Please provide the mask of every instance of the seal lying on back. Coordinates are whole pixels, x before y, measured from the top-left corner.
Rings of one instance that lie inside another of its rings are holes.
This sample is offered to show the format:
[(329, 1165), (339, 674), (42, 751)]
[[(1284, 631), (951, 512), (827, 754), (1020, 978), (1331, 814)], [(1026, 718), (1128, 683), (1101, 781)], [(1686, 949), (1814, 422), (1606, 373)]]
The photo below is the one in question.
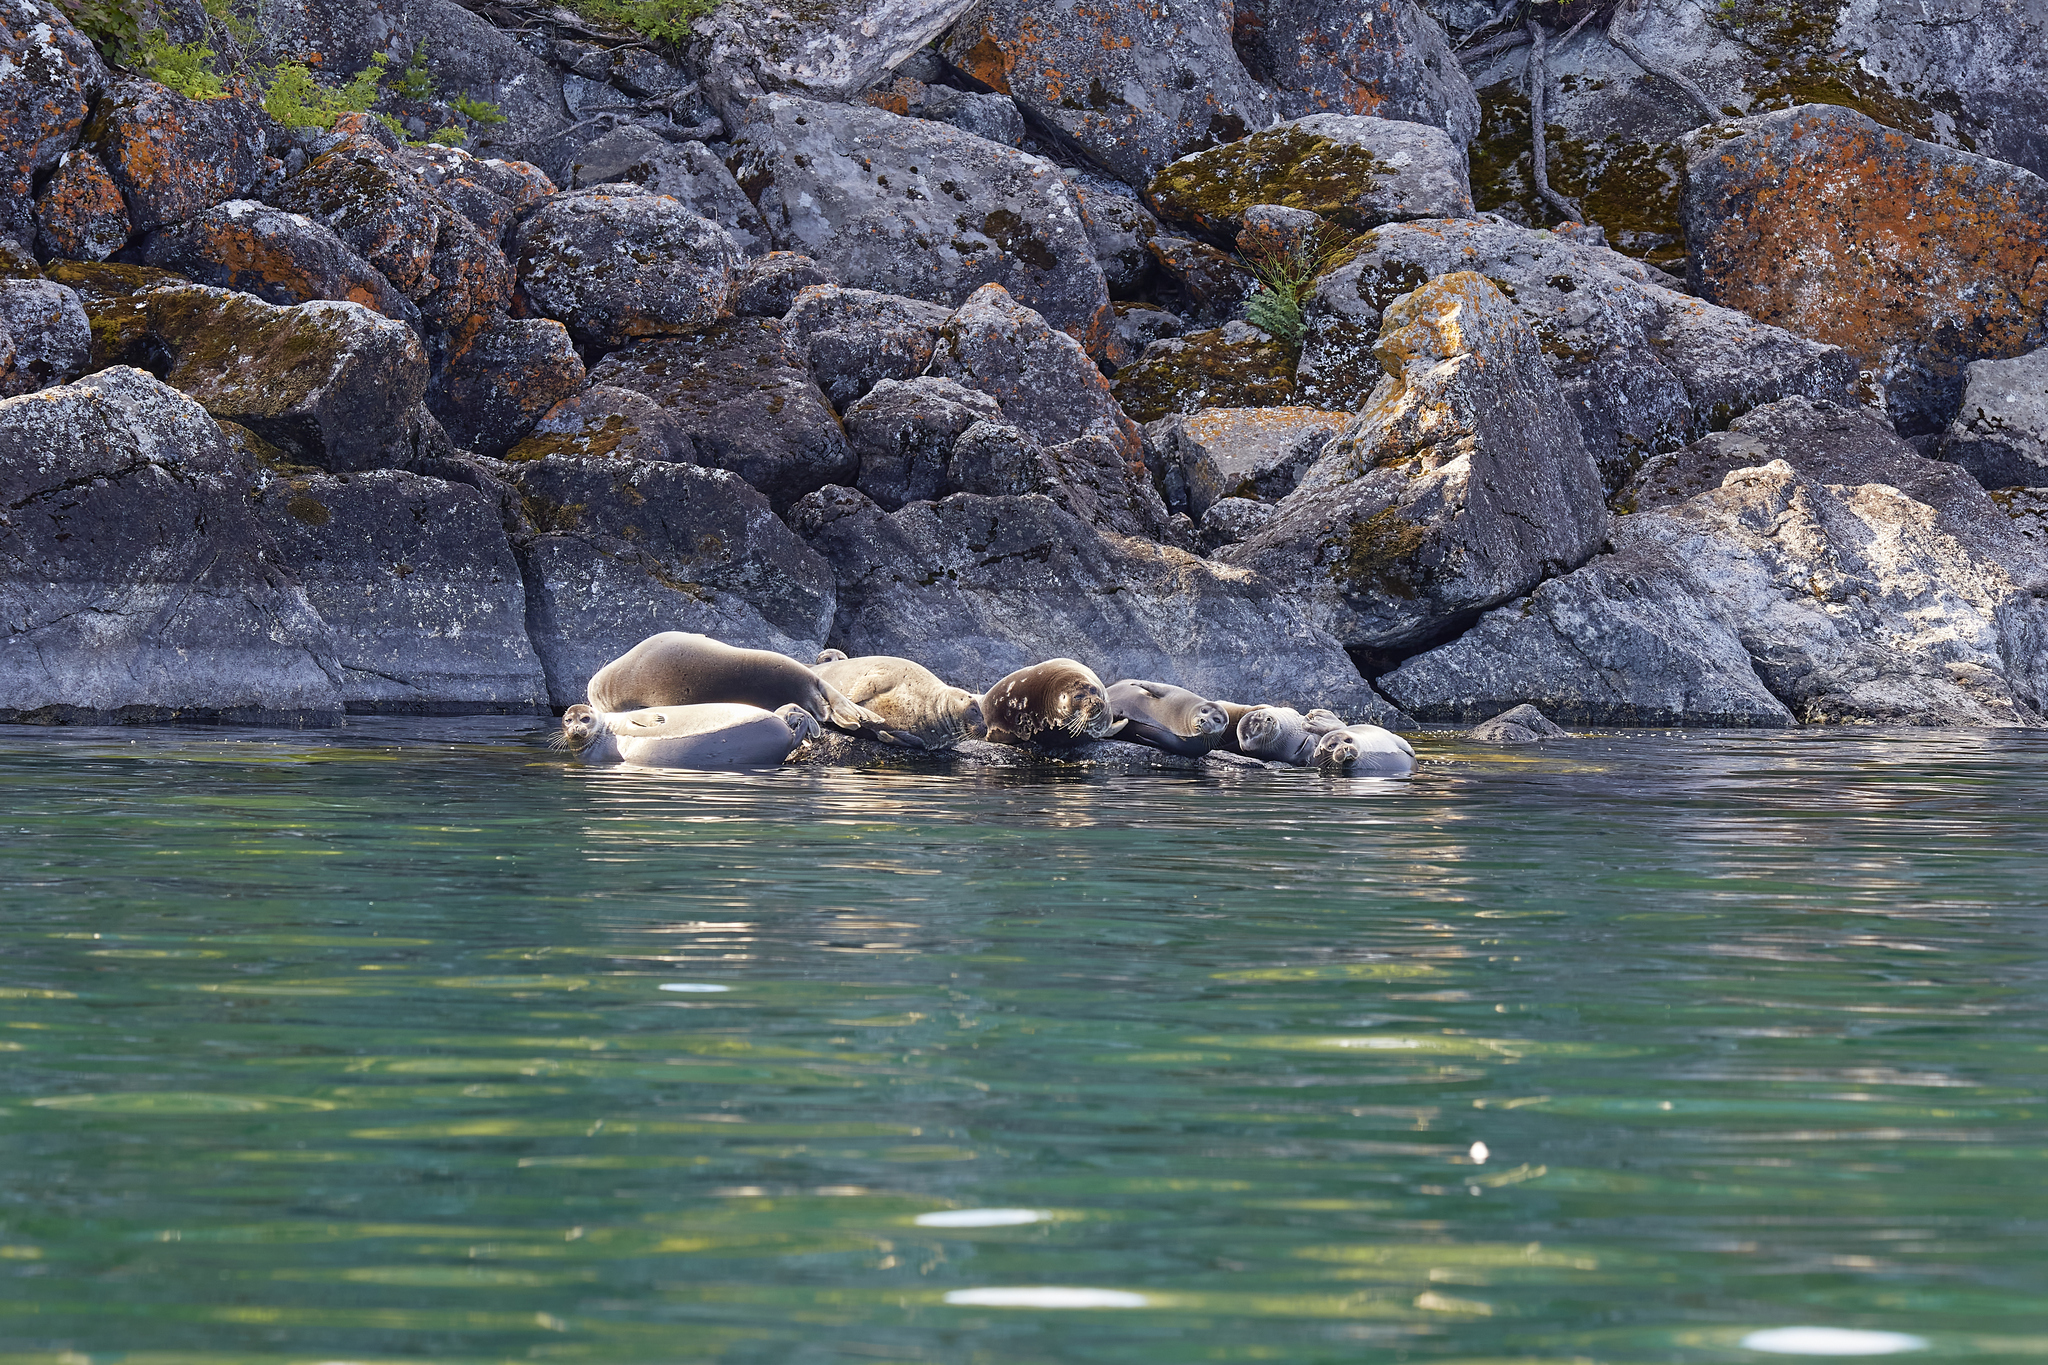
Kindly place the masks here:
[(817, 720), (802, 707), (791, 703), (771, 712), (748, 704), (714, 703), (637, 709), (603, 714), (586, 705), (570, 706), (563, 715), (562, 742), (584, 762), (595, 764), (621, 763), (658, 768), (717, 769), (771, 767), (779, 764), (802, 743), (822, 732)]
[(1098, 675), (1084, 665), (1070, 659), (1056, 658), (1013, 672), (997, 682), (980, 700), (989, 740), (1000, 743), (1059, 748), (1110, 737), (1120, 729)]
[(1380, 727), (1362, 724), (1324, 732), (1316, 744), (1312, 759), (1318, 767), (1343, 770), (1361, 775), (1404, 777), (1412, 775), (1416, 767), (1415, 753), (1408, 741)]
[(970, 727), (982, 724), (981, 701), (968, 691), (948, 685), (929, 670), (911, 660), (890, 656), (865, 656), (848, 659), (843, 654), (835, 660), (820, 659), (813, 671), (852, 701), (881, 717), (886, 727), (873, 733), (884, 742), (929, 750), (948, 749), (970, 734)]
[(1119, 737), (1177, 754), (1200, 758), (1220, 745), (1231, 725), (1226, 709), (1184, 688), (1145, 680), (1124, 679), (1107, 688), (1108, 699), (1115, 716), (1127, 722)]
[(715, 703), (743, 704), (771, 711), (793, 703), (823, 722), (851, 731), (866, 725), (881, 726), (881, 718), (857, 705), (801, 663), (770, 651), (736, 648), (697, 633), (665, 632), (649, 637), (598, 671), (586, 688), (591, 707), (603, 713)]
[(1251, 757), (1305, 767), (1312, 761), (1319, 735), (1300, 712), (1286, 707), (1261, 706), (1252, 708), (1239, 718), (1238, 727), (1240, 752)]

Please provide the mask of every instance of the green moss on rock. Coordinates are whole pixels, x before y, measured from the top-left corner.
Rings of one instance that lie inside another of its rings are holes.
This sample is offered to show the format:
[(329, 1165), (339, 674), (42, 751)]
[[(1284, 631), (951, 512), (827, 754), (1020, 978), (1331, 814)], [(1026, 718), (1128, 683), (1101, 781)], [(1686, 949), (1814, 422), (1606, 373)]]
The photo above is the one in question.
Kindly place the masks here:
[(1174, 413), (1192, 413), (1207, 408), (1247, 408), (1284, 406), (1295, 402), (1296, 352), (1289, 346), (1237, 323), (1228, 327), (1194, 333), (1155, 344), (1142, 359), (1120, 373), (1112, 391), (1130, 418), (1143, 424)]
[(1373, 193), (1389, 170), (1370, 150), (1284, 125), (1168, 165), (1153, 181), (1149, 191), (1163, 216), (1196, 224), (1206, 231), (1230, 230), (1253, 204), (1275, 204), (1312, 211), (1354, 232), (1375, 225), (1358, 212), (1358, 203)]

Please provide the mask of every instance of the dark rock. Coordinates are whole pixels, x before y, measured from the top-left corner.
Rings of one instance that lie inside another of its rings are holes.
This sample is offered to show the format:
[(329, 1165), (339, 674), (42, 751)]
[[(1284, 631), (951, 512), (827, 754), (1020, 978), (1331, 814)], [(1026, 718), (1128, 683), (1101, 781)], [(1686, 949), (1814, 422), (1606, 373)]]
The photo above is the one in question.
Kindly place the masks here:
[(483, 711), (546, 712), (547, 694), (538, 659), (526, 637), (524, 593), (520, 573), (495, 504), (477, 489), (386, 469), (366, 473), (266, 479), (257, 490), (258, 517), (276, 542), (276, 561), (294, 577), (329, 630), (325, 644), (338, 668), (341, 697), (349, 712), (450, 714)]
[(1127, 414), (1140, 423), (1149, 423), (1174, 413), (1192, 413), (1210, 407), (1245, 408), (1289, 405), (1295, 402), (1295, 355), (1289, 346), (1245, 322), (1230, 322), (1223, 327), (1172, 337), (1151, 344), (1135, 363), (1118, 372), (1113, 393)]
[(795, 304), (798, 295), (811, 286), (829, 286), (835, 283), (827, 272), (810, 258), (794, 252), (771, 252), (743, 263), (734, 279), (731, 298), (732, 311), (739, 315), (784, 318)]
[(716, 12), (694, 22), (689, 54), (696, 68), (705, 71), (706, 94), (730, 123), (750, 98), (765, 89), (795, 91), (828, 100), (847, 101), (880, 80), (941, 34), (970, 7), (972, 0), (852, 0), (834, 7), (827, 15), (758, 0), (728, 0)]
[(1276, 514), (1276, 509), (1270, 504), (1239, 497), (1225, 497), (1211, 504), (1203, 513), (1199, 533), (1203, 546), (1212, 553), (1221, 547), (1251, 538), (1269, 526)]
[(33, 193), (36, 177), (55, 169), (76, 144), (91, 108), (110, 82), (107, 68), (92, 44), (55, 5), (33, 0), (20, 0), (0, 16), (0, 61), (9, 73), (0, 86), (0, 164), (0, 235), (27, 249), (33, 241), (38, 227)]
[(894, 510), (909, 501), (936, 498), (946, 489), (948, 467), (957, 438), (980, 419), (999, 421), (1003, 413), (995, 398), (946, 378), (923, 377), (906, 381), (884, 380), (845, 411), (845, 434), (859, 460), (858, 488), (885, 509)]
[(1257, 279), (1243, 263), (1208, 244), (1183, 237), (1160, 233), (1147, 241), (1147, 252), (1176, 286), (1179, 310), (1194, 323), (1216, 325), (1235, 318), (1258, 285)]
[(218, 427), (198, 404), (140, 371), (116, 367), (69, 386), (0, 403), (0, 585), (0, 720), (87, 723), (219, 719), (247, 722), (335, 723), (343, 709), (332, 660), (325, 655), (326, 627), (275, 562), (275, 546), (251, 512), (251, 479)]
[(753, 104), (734, 140), (733, 169), (740, 183), (758, 202), (776, 247), (810, 254), (846, 285), (958, 305), (985, 284), (997, 283), (1099, 356), (1114, 340), (1107, 289), (1071, 193), (1049, 162), (936, 123), (899, 117), (865, 105), (836, 106), (772, 95)]
[(1245, 225), (1245, 214), (1255, 205), (1273, 205), (1312, 212), (1354, 235), (1392, 221), (1437, 218), (1471, 218), (1473, 211), (1463, 147), (1439, 126), (1344, 114), (1317, 114), (1258, 131), (1234, 143), (1188, 155), (1161, 170), (1147, 191), (1161, 217), (1191, 225), (1221, 241), (1233, 240)]
[(1035, 122), (1124, 182), (1141, 187), (1166, 163), (1189, 152), (1232, 140), (1274, 118), (1274, 100), (1245, 70), (1232, 46), (1230, 11), (1211, 6), (1088, 5), (1077, 0), (983, 0), (947, 37), (943, 51), (951, 62), (986, 87), (1014, 98)]
[(193, 100), (146, 80), (126, 79), (115, 82), (96, 106), (83, 138), (92, 145), (124, 198), (132, 231), (145, 232), (190, 218), (219, 202), (245, 196), (262, 176), (265, 141), (258, 107), (237, 99)]
[(1292, 493), (1304, 475), (1351, 420), (1350, 414), (1302, 407), (1218, 408), (1168, 416), (1146, 426), (1144, 434), (1147, 463), (1164, 482), (1168, 504), (1202, 522), (1213, 503), (1232, 498), (1274, 503)]
[(240, 199), (218, 204), (177, 225), (148, 234), (141, 249), (145, 264), (175, 272), (197, 283), (240, 291), (274, 304), (285, 305), (324, 299), (357, 303), (412, 326), (420, 325), (420, 308), (325, 225), (303, 215)]
[(1182, 334), (1187, 324), (1179, 315), (1153, 304), (1138, 302), (1119, 302), (1115, 307), (1120, 348), (1133, 358), (1140, 358), (1154, 342)]
[(1322, 112), (1375, 116), (1444, 128), (1462, 148), (1471, 142), (1479, 128), (1479, 109), (1472, 87), (1435, 18), (1410, 0), (1249, 0), (1235, 14), (1241, 53), (1252, 74), (1278, 91), (1278, 115), (1289, 119)]
[(641, 342), (611, 354), (591, 372), (591, 382), (639, 391), (659, 402), (692, 437), (698, 463), (735, 472), (770, 498), (779, 511), (815, 488), (852, 479), (859, 465), (837, 418), (795, 351), (784, 323), (768, 318), (729, 318), (694, 336)]
[(822, 286), (803, 289), (783, 320), (791, 343), (806, 357), (811, 374), (836, 409), (842, 412), (883, 379), (906, 380), (922, 374), (931, 361), (935, 344), (954, 310), (915, 299), (857, 289)]
[(738, 252), (723, 228), (690, 212), (678, 202), (631, 185), (609, 185), (599, 189), (567, 192), (549, 201), (514, 232), (520, 292), (534, 312), (563, 321), (581, 344), (610, 349), (631, 339), (691, 331), (711, 324), (725, 307)]
[(584, 147), (571, 166), (571, 183), (577, 188), (620, 183), (637, 183), (652, 193), (673, 197), (692, 213), (724, 226), (743, 255), (758, 255), (770, 249), (770, 235), (759, 211), (743, 192), (723, 161), (698, 141), (671, 142), (644, 125), (628, 123), (618, 127)]
[(542, 170), (526, 162), (476, 158), (463, 150), (429, 145), (409, 145), (391, 154), (392, 161), (410, 171), (471, 223), (485, 240), (501, 247), (521, 213), (558, 193), (556, 185)]
[(990, 497), (962, 494), (885, 513), (855, 491), (833, 487), (806, 498), (791, 514), (792, 525), (832, 564), (840, 596), (830, 640), (851, 655), (892, 654), (913, 658), (958, 685), (981, 691), (1012, 670), (1052, 657), (1075, 657), (1105, 676), (1155, 678), (1213, 696), (1275, 697), (1325, 704), (1362, 715), (1392, 715), (1365, 684), (1341, 649), (1286, 598), (1254, 575), (1201, 560), (1178, 550), (1099, 532), (1042, 496)]
[(887, 84), (863, 93), (861, 101), (894, 114), (948, 123), (979, 138), (1016, 147), (1024, 141), (1026, 130), (1023, 118), (1014, 101), (1005, 95), (971, 92), (944, 85), (932, 84), (904, 75)]
[(36, 201), (36, 248), (45, 255), (80, 260), (103, 260), (123, 247), (132, 233), (121, 192), (96, 156), (84, 151), (66, 152)]
[(1386, 375), (1365, 414), (1317, 461), (1267, 529), (1221, 556), (1265, 575), (1310, 609), (1318, 625), (1352, 648), (1395, 652), (1429, 644), (1490, 608), (1584, 562), (1600, 548), (1607, 520), (1600, 479), (1534, 335), (1505, 297), (1482, 276), (1466, 272), (1440, 277), (1389, 307), (1377, 350)]
[(1472, 728), (1465, 737), (1471, 741), (1503, 746), (1517, 746), (1570, 737), (1568, 733), (1548, 719), (1534, 706), (1523, 704), (1513, 707)]
[(1692, 285), (1705, 297), (1796, 333), (1841, 346), (1875, 373), (1894, 424), (1907, 436), (1939, 432), (1961, 407), (1968, 361), (2019, 356), (2048, 342), (2048, 184), (2018, 167), (1916, 140), (1850, 109), (1809, 104), (1715, 126), (1687, 139), (1685, 218)]
[(1159, 224), (1131, 188), (1116, 181), (1074, 170), (1064, 174), (1074, 195), (1092, 251), (1103, 272), (1107, 288), (1113, 299), (1129, 299), (1140, 290), (1154, 264), (1146, 245), (1159, 230)]
[(15, 396), (71, 382), (87, 371), (91, 357), (91, 339), (88, 321), (77, 293), (62, 285), (48, 280), (0, 279), (0, 398)]
[(1057, 471), (1042, 447), (1020, 428), (997, 422), (976, 422), (960, 435), (952, 450), (945, 492), (960, 491), (984, 496), (1003, 497), (1040, 494), (1056, 498), (1061, 486)]
[(147, 290), (125, 300), (90, 306), (97, 363), (148, 363), (163, 370), (165, 382), (199, 401), (213, 415), (248, 427), (301, 461), (336, 473), (404, 464), (424, 413), (420, 404), (428, 379), (425, 353), (414, 331), (357, 304), (323, 301), (278, 308), (242, 293), (186, 284)]
[(496, 319), (483, 325), (436, 376), (427, 396), (428, 405), (457, 445), (487, 456), (499, 456), (526, 436), (538, 419), (583, 387), (586, 370), (563, 325), (548, 319)]
[(515, 542), (527, 583), (529, 634), (546, 670), (550, 699), (557, 708), (580, 701), (594, 672), (649, 635), (668, 630), (699, 632), (736, 646), (774, 650), (805, 660), (815, 656), (832, 621), (835, 600), (831, 570), (775, 517), (766, 500), (732, 473), (682, 464), (553, 457), (508, 467), (528, 527)]
[(695, 463), (694, 445), (686, 429), (654, 400), (632, 390), (596, 385), (561, 401), (535, 424), (530, 434), (506, 453), (507, 461), (524, 462), (556, 456), (687, 463)]
[(1977, 361), (1968, 366), (1966, 390), (1962, 406), (1939, 446), (1939, 458), (1959, 464), (1987, 488), (2048, 485), (2048, 347), (2014, 359)]

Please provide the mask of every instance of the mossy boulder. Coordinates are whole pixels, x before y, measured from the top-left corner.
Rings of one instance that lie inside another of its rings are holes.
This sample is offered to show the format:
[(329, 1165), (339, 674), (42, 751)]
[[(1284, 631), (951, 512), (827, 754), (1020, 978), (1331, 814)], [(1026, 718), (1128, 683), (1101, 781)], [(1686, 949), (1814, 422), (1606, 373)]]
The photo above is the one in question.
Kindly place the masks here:
[(1292, 347), (1241, 321), (1151, 343), (1138, 360), (1118, 373), (1112, 392), (1129, 417), (1140, 423), (1153, 422), (1174, 413), (1193, 413), (1209, 408), (1248, 408), (1281, 406), (1294, 402), (1296, 354)]
[(694, 445), (687, 431), (656, 401), (635, 391), (600, 384), (591, 386), (560, 401), (537, 421), (527, 436), (504, 454), (508, 462), (527, 462), (556, 456), (695, 463)]

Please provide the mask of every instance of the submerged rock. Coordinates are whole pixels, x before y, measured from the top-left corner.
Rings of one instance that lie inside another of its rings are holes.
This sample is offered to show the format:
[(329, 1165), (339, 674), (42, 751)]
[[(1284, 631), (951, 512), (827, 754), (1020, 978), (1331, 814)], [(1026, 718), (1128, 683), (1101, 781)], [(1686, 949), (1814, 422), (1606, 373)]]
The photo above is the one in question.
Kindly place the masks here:
[(1977, 361), (1968, 366), (1964, 403), (1939, 444), (1940, 458), (1960, 464), (1987, 488), (2048, 486), (2048, 347), (2014, 359)]
[(1479, 724), (1467, 732), (1466, 738), (1474, 742), (1508, 746), (1532, 744), (1571, 736), (1532, 705), (1522, 704), (1513, 707)]

